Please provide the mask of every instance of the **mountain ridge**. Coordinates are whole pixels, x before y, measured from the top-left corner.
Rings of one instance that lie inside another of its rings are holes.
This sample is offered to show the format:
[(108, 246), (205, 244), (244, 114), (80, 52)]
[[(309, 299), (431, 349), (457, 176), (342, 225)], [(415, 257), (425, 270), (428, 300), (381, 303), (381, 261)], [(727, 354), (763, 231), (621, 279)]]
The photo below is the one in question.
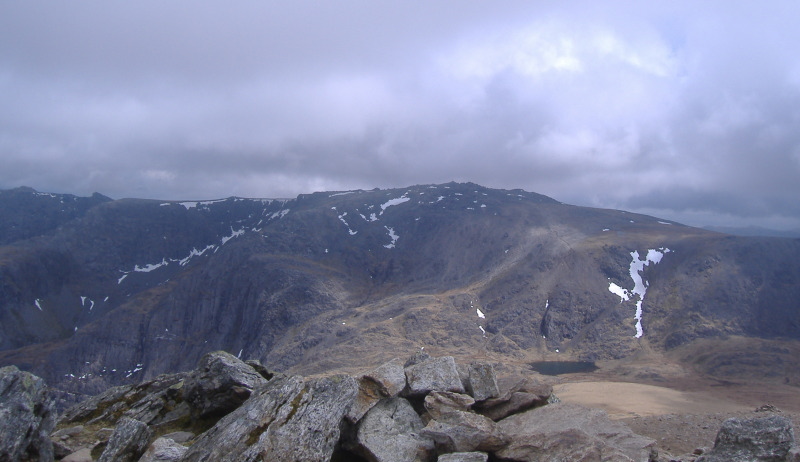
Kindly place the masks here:
[[(85, 393), (192, 367), (205, 352), (223, 349), (259, 359), (273, 369), (314, 373), (380, 363), (393, 356), (425, 350), (481, 356), (521, 367), (535, 359), (617, 360), (649, 352), (666, 355), (704, 339), (735, 336), (800, 341), (800, 240), (729, 236), (629, 212), (572, 206), (532, 192), (490, 189), (467, 182), (381, 190), (319, 192), (282, 200), (231, 198), (205, 201), (103, 200), (46, 232), (0, 247), (0, 364), (16, 364), (69, 391)], [(789, 351), (779, 350), (781, 380), (800, 384)], [(669, 249), (657, 262), (642, 264), (650, 251)], [(736, 353), (720, 347), (717, 365)], [(694, 368), (693, 358), (681, 358), (680, 363)], [(637, 339), (637, 321), (644, 333)]]

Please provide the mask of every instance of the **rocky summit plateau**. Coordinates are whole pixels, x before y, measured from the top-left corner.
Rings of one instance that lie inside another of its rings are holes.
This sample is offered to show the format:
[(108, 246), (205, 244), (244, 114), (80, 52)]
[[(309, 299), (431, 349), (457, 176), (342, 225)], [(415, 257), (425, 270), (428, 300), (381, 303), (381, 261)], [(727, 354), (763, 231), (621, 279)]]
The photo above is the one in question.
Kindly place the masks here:
[[(359, 376), (339, 374), (311, 377), (272, 373), (255, 360), (244, 362), (226, 352), (213, 352), (203, 357), (195, 370), (176, 374), (165, 374), (140, 384), (114, 387), (65, 411), (56, 422), (52, 399), (41, 379), (11, 366), (0, 368), (0, 414), (7, 418), (0, 420), (0, 461), (90, 461), (111, 462), (198, 461), (243, 462), (270, 461), (474, 462), (503, 461), (623, 461), (656, 462), (676, 459), (660, 456), (656, 440), (637, 434), (602, 411), (559, 401), (550, 387), (524, 377), (509, 377), (499, 382), (491, 363), (457, 364), (452, 356), (433, 357), (421, 352), (404, 362), (397, 358)], [(718, 433), (714, 447), (697, 458), (697, 462), (764, 461), (794, 462), (800, 458), (791, 420), (778, 414), (750, 419), (728, 419)]]
[[(59, 411), (121, 388), (170, 382), (163, 391), (185, 379), (162, 379), (190, 373), (213, 351), (229, 351), (234, 358), (249, 358), (283, 377), (314, 377), (273, 382), (296, 391), (358, 382), (363, 372), (423, 352), (435, 358), (450, 357), (458, 364), (488, 364), (501, 377), (528, 377), (540, 384), (560, 386), (565, 381), (642, 384), (683, 393), (708, 393), (750, 409), (769, 401), (791, 412), (800, 412), (800, 238), (731, 236), (625, 211), (572, 206), (532, 192), (486, 188), (469, 182), (390, 189), (319, 192), (290, 199), (230, 199), (187, 201), (111, 199), (98, 193), (85, 198), (21, 188), (0, 191), (0, 366), (13, 366), (43, 379)], [(658, 440), (646, 431), (652, 415), (628, 408), (611, 417), (626, 420), (639, 433)], [(537, 372), (540, 363), (590, 365), (588, 371), (552, 377)], [(518, 460), (500, 451), (499, 442), (484, 451), (493, 460)], [(417, 393), (407, 391), (414, 416), (425, 419)], [(669, 441), (679, 452), (693, 449), (676, 436)], [(701, 424), (697, 433), (715, 432), (719, 425)], [(444, 456), (441, 442), (425, 457)], [(351, 377), (323, 387), (315, 381)], [(390, 399), (379, 407), (405, 408)], [(121, 416), (134, 401), (117, 404)], [(464, 390), (460, 391), (478, 402), (487, 399)], [(358, 448), (353, 454), (375, 461)], [(331, 435), (337, 448), (345, 441)]]

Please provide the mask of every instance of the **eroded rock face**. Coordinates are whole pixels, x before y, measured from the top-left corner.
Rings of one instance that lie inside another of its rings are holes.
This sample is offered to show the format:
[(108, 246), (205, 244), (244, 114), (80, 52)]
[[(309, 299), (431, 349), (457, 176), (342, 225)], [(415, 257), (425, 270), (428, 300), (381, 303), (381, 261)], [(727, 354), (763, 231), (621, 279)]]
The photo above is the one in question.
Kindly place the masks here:
[(498, 429), (510, 443), (506, 447), (496, 452), (497, 457), (517, 461), (561, 460), (580, 461), (625, 461), (646, 462), (651, 459), (651, 452), (655, 446), (654, 440), (633, 433), (627, 426), (609, 419), (604, 411), (586, 408), (575, 404), (558, 403), (545, 406), (514, 415), (497, 422)]
[(357, 441), (362, 453), (371, 461), (380, 462), (428, 461), (434, 451), (434, 444), (432, 440), (419, 434), (424, 424), (409, 402), (403, 398), (397, 397), (381, 401), (369, 411), (359, 425), (357, 435)]
[(53, 460), (53, 446), (49, 436), (55, 425), (53, 402), (43, 380), (27, 372), (21, 371), (14, 366), (0, 368), (0, 461), (48, 461)]
[(794, 442), (794, 434), (791, 420), (781, 416), (772, 416), (764, 418), (748, 419), (733, 418), (726, 420), (717, 435), (713, 449), (706, 454), (698, 458), (696, 462), (750, 462), (783, 462), (788, 460), (789, 454)]

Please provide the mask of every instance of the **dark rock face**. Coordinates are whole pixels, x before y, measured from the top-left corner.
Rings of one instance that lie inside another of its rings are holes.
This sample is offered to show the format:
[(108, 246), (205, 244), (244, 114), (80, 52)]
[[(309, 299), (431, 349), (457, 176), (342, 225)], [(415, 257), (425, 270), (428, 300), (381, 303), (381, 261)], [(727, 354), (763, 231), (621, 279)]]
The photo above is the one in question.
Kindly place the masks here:
[[(490, 354), (517, 358), (561, 351), (581, 360), (623, 358), (647, 346), (663, 352), (706, 340), (742, 336), (766, 342), (763, 351), (716, 351), (706, 365), (714, 375), (739, 374), (742, 364), (764, 364), (765, 358), (798, 366), (800, 315), (795, 305), (800, 296), (800, 240), (733, 237), (663, 222), (648, 216), (564, 205), (541, 195), (454, 183), (385, 190), (307, 194), (291, 200), (228, 199), (202, 202), (173, 202), (39, 194), (31, 190), (0, 191), (0, 365), (13, 364), (42, 376), (50, 385), (71, 393), (96, 394), (112, 386), (135, 383), (194, 367), (205, 354), (222, 349), (258, 360), (270, 369), (315, 374), (341, 367), (374, 366), (427, 347), (445, 349), (438, 354), (467, 355), (485, 345)], [(641, 323), (643, 338), (636, 339), (636, 296), (619, 297), (634, 288), (631, 265), (662, 248), (662, 261), (646, 265), (639, 274), (647, 287)], [(797, 342), (786, 353), (770, 354), (778, 337)], [(800, 384), (800, 367), (780, 367), (789, 371), (786, 382)], [(478, 401), (495, 399), (489, 395), (474, 392)], [(25, 217), (25, 210), (34, 210), (40, 217)]]
[(15, 366), (0, 368), (0, 461), (52, 461), (54, 457), (53, 446), (49, 436), (55, 425), (55, 413), (52, 400), (43, 380), (26, 372), (19, 371)]
[(733, 418), (725, 421), (717, 436), (713, 449), (706, 454), (698, 458), (696, 462), (743, 462), (747, 461), (758, 462), (783, 462), (788, 460), (790, 451), (794, 443), (794, 434), (791, 420), (781, 416), (771, 416), (757, 419), (743, 419)]

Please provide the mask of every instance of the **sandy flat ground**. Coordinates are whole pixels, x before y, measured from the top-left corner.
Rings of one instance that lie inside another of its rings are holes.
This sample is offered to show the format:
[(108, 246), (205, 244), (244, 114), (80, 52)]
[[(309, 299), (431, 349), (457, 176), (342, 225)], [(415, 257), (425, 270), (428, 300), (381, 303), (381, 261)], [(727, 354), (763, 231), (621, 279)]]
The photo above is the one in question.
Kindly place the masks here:
[(746, 419), (764, 417), (772, 413), (754, 411), (760, 405), (771, 403), (781, 409), (776, 412), (793, 420), (796, 425), (800, 420), (800, 391), (793, 387), (780, 387), (760, 386), (707, 389), (700, 391), (681, 391), (661, 386), (613, 381), (584, 381), (554, 384), (554, 393), (563, 401), (605, 410), (611, 418), (621, 420), (636, 433), (653, 438), (658, 442), (658, 449), (667, 455), (674, 454), (677, 460), (694, 460), (691, 452), (697, 448), (710, 448), (719, 429), (725, 420), (731, 417)]
[(685, 392), (658, 386), (623, 382), (574, 382), (555, 385), (554, 392), (564, 402), (576, 403), (589, 407), (604, 409), (611, 418), (621, 418), (673, 414), (698, 414), (735, 412), (752, 410), (747, 406), (713, 396), (707, 392)]

